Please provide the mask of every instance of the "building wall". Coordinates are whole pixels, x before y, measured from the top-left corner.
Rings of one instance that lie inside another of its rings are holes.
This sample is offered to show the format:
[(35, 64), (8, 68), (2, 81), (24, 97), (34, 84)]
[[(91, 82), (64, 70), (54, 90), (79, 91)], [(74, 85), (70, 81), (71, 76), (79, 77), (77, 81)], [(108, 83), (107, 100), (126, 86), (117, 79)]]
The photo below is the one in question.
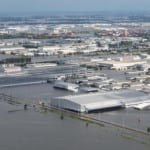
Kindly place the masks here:
[(56, 98), (52, 99), (50, 103), (51, 103), (51, 105), (56, 107), (61, 108), (67, 109), (79, 112), (85, 112), (85, 107), (82, 106), (76, 103), (74, 103), (70, 101), (63, 99)]

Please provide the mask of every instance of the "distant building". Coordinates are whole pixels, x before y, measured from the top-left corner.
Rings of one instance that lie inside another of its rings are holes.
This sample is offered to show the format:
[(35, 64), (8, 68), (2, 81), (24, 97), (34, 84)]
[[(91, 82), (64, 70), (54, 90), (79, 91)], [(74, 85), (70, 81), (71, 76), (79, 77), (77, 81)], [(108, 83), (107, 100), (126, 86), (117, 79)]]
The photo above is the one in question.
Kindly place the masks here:
[(113, 60), (100, 62), (98, 65), (101, 66), (113, 66), (110, 68), (114, 69), (119, 70), (126, 70), (133, 66), (138, 65), (144, 65), (144, 66), (148, 63), (145, 61), (130, 61), (133, 59), (129, 57), (130, 58), (123, 58), (122, 61), (115, 61)]

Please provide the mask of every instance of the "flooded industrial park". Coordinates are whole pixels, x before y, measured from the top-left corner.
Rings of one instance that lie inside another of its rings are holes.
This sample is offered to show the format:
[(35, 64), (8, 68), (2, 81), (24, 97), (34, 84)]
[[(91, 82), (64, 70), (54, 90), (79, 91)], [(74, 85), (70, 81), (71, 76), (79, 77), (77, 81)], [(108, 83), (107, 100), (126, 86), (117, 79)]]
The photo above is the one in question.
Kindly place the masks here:
[[(41, 84), (39, 85), (33, 85), (13, 87), (9, 88), (5, 88), (1, 89), (1, 93), (4, 93), (13, 97), (17, 97), (21, 103), (22, 102), (23, 104), (28, 103), (38, 105), (40, 101), (44, 102), (49, 105), (52, 98), (58, 96), (67, 96), (71, 95), (75, 96), (76, 94), (71, 93), (73, 92), (57, 89), (59, 90), (54, 89), (51, 85), (52, 84)], [(130, 127), (141, 130), (146, 131), (148, 126), (150, 123), (149, 114), (150, 116), (150, 110), (141, 110), (143, 111), (136, 110), (132, 108), (125, 108), (127, 109), (122, 109), (110, 111), (99, 111), (88, 114), (90, 116), (97, 119), (102, 120), (108, 121), (120, 124), (124, 126)]]
[(45, 16), (7, 17), (0, 17), (0, 114), (0, 127), (1, 131), (0, 150), (38, 150), (45, 149), (60, 150), (65, 150), (69, 149), (74, 150), (80, 149), (87, 150), (97, 150), (101, 149), (106, 150), (110, 149), (114, 150), (119, 149), (124, 150), (128, 149), (137, 150), (150, 150), (150, 51), (150, 17), (146, 14), (139, 15), (123, 14), (121, 15), (97, 13), (77, 13), (65, 14), (53, 13)]
[[(54, 111), (46, 111), (38, 107), (39, 102), (43, 101), (48, 104), (50, 103), (50, 99), (55, 96), (65, 96), (73, 93), (68, 91), (57, 89), (59, 90), (54, 89), (51, 84), (47, 84), (43, 84), (12, 87), (2, 88), (1, 93), (17, 97), (20, 104), (12, 103), (8, 100), (1, 97), (0, 105), (1, 117), (0, 125), (2, 130), (1, 134), (3, 137), (1, 142), (0, 142), (4, 150), (9, 148), (20, 149), (26, 149), (31, 148), (40, 150), (43, 146), (47, 148), (51, 147), (54, 149), (67, 149), (73, 145), (73, 149), (82, 148), (91, 149), (93, 146), (95, 150), (101, 147), (104, 149), (108, 149), (110, 148), (115, 149), (119, 147), (122, 149), (126, 149), (130, 147), (133, 149), (141, 149), (145, 150), (149, 149), (149, 138), (142, 134), (138, 140), (134, 137), (139, 134), (130, 132), (123, 129), (119, 130), (115, 127), (103, 126), (88, 122), (88, 125), (86, 120), (81, 120), (75, 117), (73, 117), (65, 113), (62, 120), (61, 116), (62, 112), (58, 110)], [(89, 113), (88, 116), (95, 118), (101, 121), (106, 121), (111, 122), (143, 131), (147, 131), (147, 125), (150, 124), (149, 115), (150, 111), (140, 111), (129, 108), (130, 109), (123, 109), (115, 111)], [(28, 109), (24, 111), (23, 104), (29, 103)], [(34, 104), (37, 107), (33, 107)], [(32, 143), (31, 145), (28, 143)]]

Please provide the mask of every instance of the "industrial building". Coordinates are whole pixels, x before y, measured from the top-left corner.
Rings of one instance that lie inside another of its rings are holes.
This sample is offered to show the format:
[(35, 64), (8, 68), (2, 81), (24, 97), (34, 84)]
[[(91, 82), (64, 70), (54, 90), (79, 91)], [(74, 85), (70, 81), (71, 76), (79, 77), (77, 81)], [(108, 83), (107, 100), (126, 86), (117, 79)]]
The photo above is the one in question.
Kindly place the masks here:
[(150, 99), (150, 95), (145, 93), (141, 91), (131, 90), (121, 90), (123, 91), (107, 92), (102, 93), (98, 92), (98, 93), (76, 95), (60, 97), (53, 98), (51, 101), (51, 105), (56, 107), (73, 111), (78, 112), (89, 112), (99, 110), (113, 109), (117, 108), (128, 107), (133, 107), (146, 101), (148, 102), (149, 101), (150, 103), (149, 97)]
[(145, 65), (143, 66), (147, 65), (147, 62), (145, 61), (131, 61), (127, 62), (117, 61), (111, 60), (113, 61), (104, 61), (98, 64), (100, 67), (104, 67), (111, 68), (117, 70), (126, 70), (131, 67), (137, 65)]
[(70, 82), (57, 81), (56, 83), (55, 81), (54, 88), (58, 88), (63, 89), (74, 92), (78, 92), (78, 90), (79, 86), (76, 84), (68, 83)]

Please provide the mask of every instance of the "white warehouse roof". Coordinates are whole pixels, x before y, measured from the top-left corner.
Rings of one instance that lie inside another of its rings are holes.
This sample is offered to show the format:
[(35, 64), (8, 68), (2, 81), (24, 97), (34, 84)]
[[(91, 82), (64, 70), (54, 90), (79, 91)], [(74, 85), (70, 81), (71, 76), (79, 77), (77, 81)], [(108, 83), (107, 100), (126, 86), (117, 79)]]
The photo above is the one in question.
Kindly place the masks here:
[(115, 107), (120, 107), (123, 105), (118, 100), (107, 97), (105, 93), (98, 93), (94, 94), (89, 94), (79, 95), (71, 96), (61, 97), (53, 98), (51, 101), (51, 105), (58, 107), (75, 111), (82, 112), (94, 111), (94, 110), (110, 108)]
[(130, 90), (123, 90), (121, 91), (114, 92), (97, 93), (76, 95), (60, 97), (53, 98), (51, 101), (51, 105), (57, 107), (74, 111), (81, 112), (86, 112), (98, 110), (102, 109), (106, 109), (122, 107), (126, 105), (141, 103), (143, 100), (148, 99), (149, 99), (149, 96), (145, 96), (145, 94), (144, 93), (140, 91)]

